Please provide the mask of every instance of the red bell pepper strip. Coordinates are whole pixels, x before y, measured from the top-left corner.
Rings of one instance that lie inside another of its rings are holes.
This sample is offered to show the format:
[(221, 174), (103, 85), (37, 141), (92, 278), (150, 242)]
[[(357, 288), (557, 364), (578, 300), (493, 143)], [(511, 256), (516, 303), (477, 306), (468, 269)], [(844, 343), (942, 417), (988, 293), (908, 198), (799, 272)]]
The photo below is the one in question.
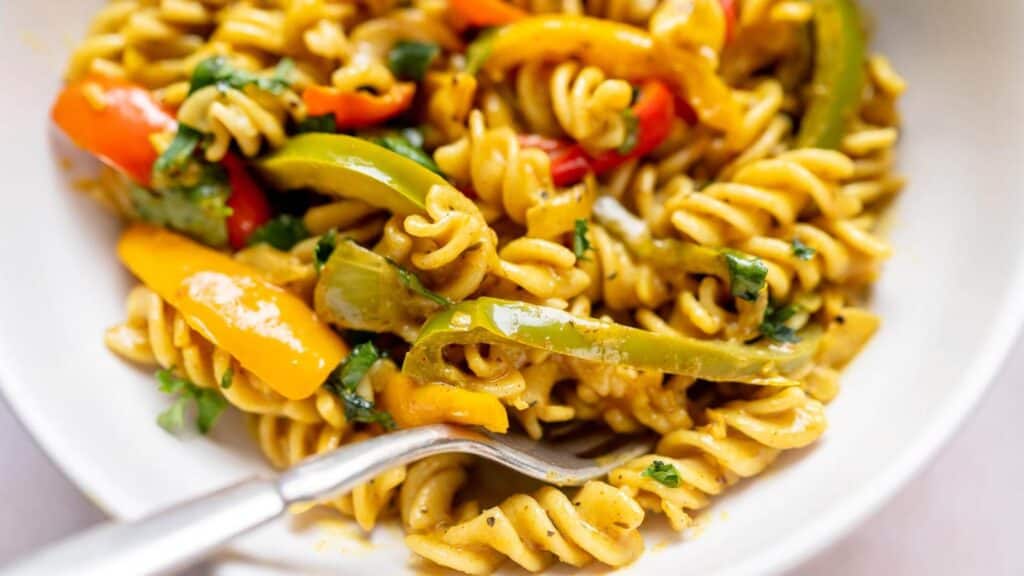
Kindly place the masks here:
[(463, 21), (471, 26), (478, 27), (487, 27), (504, 25), (528, 17), (526, 12), (501, 0), (449, 0), (449, 8)]
[(377, 95), (362, 91), (350, 92), (324, 86), (311, 86), (304, 91), (303, 98), (309, 115), (314, 116), (333, 114), (338, 129), (349, 129), (370, 127), (389, 119), (407, 110), (412, 104), (416, 89), (415, 83), (404, 82), (395, 84), (390, 91), (382, 95)]
[(256, 181), (249, 173), (244, 161), (233, 153), (228, 153), (221, 162), (227, 173), (231, 192), (226, 204), (232, 211), (226, 222), (229, 242), (233, 248), (240, 249), (245, 247), (251, 234), (272, 217), (272, 211), (264, 193)]
[(636, 145), (626, 154), (612, 149), (592, 157), (580, 144), (554, 140), (535, 135), (520, 136), (519, 141), (524, 148), (539, 148), (549, 153), (553, 183), (557, 186), (566, 186), (579, 182), (588, 173), (603, 174), (634, 158), (642, 157), (657, 148), (668, 136), (676, 108), (673, 95), (666, 85), (659, 81), (648, 81), (642, 87), (638, 98), (631, 111), (637, 120)]
[(152, 166), (158, 155), (149, 137), (157, 133), (176, 130), (177, 123), (172, 113), (161, 105), (149, 90), (122, 80), (95, 76), (68, 85), (61, 91), (51, 111), (52, 119), (74, 143), (95, 155), (105, 163), (126, 174), (142, 186), (149, 186)]
[(735, 31), (737, 16), (736, 0), (718, 0), (723, 11), (725, 19), (725, 41), (727, 45), (733, 38)]

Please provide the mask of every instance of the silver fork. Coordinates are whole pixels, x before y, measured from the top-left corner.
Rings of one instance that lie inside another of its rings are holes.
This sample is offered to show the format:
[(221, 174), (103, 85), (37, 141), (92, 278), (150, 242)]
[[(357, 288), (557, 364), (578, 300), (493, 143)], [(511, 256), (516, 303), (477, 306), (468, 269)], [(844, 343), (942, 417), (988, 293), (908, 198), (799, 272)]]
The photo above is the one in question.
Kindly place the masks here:
[(206, 557), (232, 539), (277, 518), (292, 504), (319, 500), (344, 493), (388, 469), (432, 455), (455, 452), (473, 454), (504, 465), (520, 473), (555, 485), (572, 486), (606, 475), (613, 468), (652, 449), (654, 441), (651, 437), (623, 437), (607, 432), (570, 433), (555, 441), (535, 442), (518, 435), (498, 435), (474, 429), (448, 425), (435, 425), (396, 432), (344, 447), (310, 459), (272, 479), (253, 478), (187, 502), (181, 503), (134, 522), (105, 524), (47, 548), (0, 570), (0, 575), (13, 576), (66, 574), (108, 576), (169, 573)]

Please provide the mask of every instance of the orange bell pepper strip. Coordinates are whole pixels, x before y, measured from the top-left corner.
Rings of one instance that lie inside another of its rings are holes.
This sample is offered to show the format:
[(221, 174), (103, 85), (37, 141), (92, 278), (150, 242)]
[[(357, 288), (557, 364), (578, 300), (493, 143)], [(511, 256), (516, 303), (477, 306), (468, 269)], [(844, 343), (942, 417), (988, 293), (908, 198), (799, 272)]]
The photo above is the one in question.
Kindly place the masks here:
[(409, 376), (396, 371), (389, 378), (383, 391), (382, 404), (385, 410), (390, 413), (399, 426), (405, 428), (440, 423), (454, 423), (473, 426), (481, 426), (493, 432), (502, 433), (507, 432), (509, 425), (507, 411), (498, 398), (490, 394), (477, 392), (441, 383), (417, 386)]
[(123, 80), (94, 76), (67, 85), (60, 93), (51, 111), (52, 119), (75, 144), (98, 157), (105, 163), (126, 174), (143, 186), (149, 186), (152, 167), (159, 154), (149, 139), (156, 133), (176, 130), (177, 123), (172, 113), (161, 105), (147, 89)]
[(402, 82), (394, 85), (390, 91), (382, 95), (377, 95), (362, 91), (350, 92), (324, 86), (309, 86), (302, 94), (309, 115), (314, 116), (333, 114), (338, 129), (366, 128), (383, 122), (405, 111), (411, 106), (416, 90), (415, 83)]
[(659, 79), (666, 81), (678, 92), (685, 94), (686, 100), (696, 111), (702, 122), (728, 133), (733, 131), (740, 121), (740, 108), (730, 89), (702, 56), (693, 52), (658, 45), (652, 36), (642, 29), (626, 24), (597, 18), (563, 15), (537, 15), (497, 28), (494, 34), (480, 41), (487, 45), (479, 50), (487, 55), (482, 64), (484, 71), (497, 74), (525, 63), (542, 60), (555, 61), (578, 59), (584, 64), (599, 67), (610, 76), (636, 81)]
[(164, 299), (182, 315), (189, 326), (216, 346), (225, 350), (272, 389), (289, 399), (303, 399), (314, 393), (348, 352), (346, 345), (300, 298), (268, 282), (256, 271), (224, 254), (202, 246), (180, 235), (147, 225), (135, 224), (122, 235), (117, 248), (120, 259), (143, 283)]
[(522, 10), (501, 0), (449, 0), (449, 8), (465, 23), (475, 27), (487, 27), (503, 25), (525, 18), (529, 15)]

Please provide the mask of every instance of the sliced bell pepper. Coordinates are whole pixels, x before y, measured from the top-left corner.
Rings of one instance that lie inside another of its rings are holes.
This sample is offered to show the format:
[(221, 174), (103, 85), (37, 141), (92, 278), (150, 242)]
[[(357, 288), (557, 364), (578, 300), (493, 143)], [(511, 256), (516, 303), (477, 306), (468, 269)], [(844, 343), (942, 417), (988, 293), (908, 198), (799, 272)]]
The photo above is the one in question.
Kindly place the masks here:
[(580, 144), (562, 143), (534, 135), (520, 138), (519, 142), (524, 148), (537, 147), (548, 152), (551, 159), (551, 171), (553, 182), (556, 186), (567, 186), (580, 182), (587, 173), (603, 174), (632, 159), (644, 156), (652, 151), (664, 141), (671, 129), (671, 123), (675, 115), (675, 107), (673, 95), (666, 85), (659, 81), (648, 81), (641, 87), (637, 101), (629, 111), (637, 120), (635, 145), (627, 152), (609, 150), (593, 157)]
[(71, 140), (109, 165), (129, 176), (140, 185), (149, 186), (153, 166), (158, 154), (151, 141), (152, 135), (164, 132), (172, 132), (178, 127), (174, 115), (157, 101), (149, 90), (126, 81), (98, 76), (93, 76), (67, 85), (61, 92), (51, 110), (52, 119)]
[(637, 259), (660, 268), (698, 274), (714, 275), (727, 283), (733, 296), (747, 300), (755, 300), (758, 294), (766, 285), (767, 267), (758, 259), (734, 250), (713, 248), (669, 238), (653, 238), (645, 222), (635, 217), (611, 196), (603, 196), (594, 202), (593, 217), (614, 236), (621, 240)]
[(715, 73), (711, 64), (698, 54), (680, 50), (665, 52), (646, 31), (630, 25), (597, 18), (563, 15), (541, 15), (524, 19), (499, 28), (482, 40), (487, 46), (469, 49), (485, 56), (481, 66), (486, 72), (499, 73), (531, 61), (578, 59), (585, 64), (599, 67), (610, 76), (636, 81), (661, 78), (678, 91), (683, 92), (704, 123), (730, 133), (740, 121), (740, 109), (729, 88)]
[(405, 357), (403, 372), (422, 381), (440, 381), (458, 385), (469, 385), (463, 372), (445, 360), (444, 351), (447, 346), (482, 343), (517, 346), (546, 351), (584, 360), (680, 374), (713, 381), (732, 381), (763, 385), (790, 384), (788, 377), (800, 375), (811, 366), (821, 335), (820, 327), (812, 326), (801, 332), (801, 342), (794, 344), (783, 344), (766, 341), (748, 345), (740, 343), (704, 340), (653, 332), (595, 319), (579, 317), (558, 309), (521, 302), (487, 298), (481, 298), (455, 304), (429, 319), (421, 329), (419, 337)]
[(303, 99), (309, 115), (314, 117), (333, 113), (337, 129), (353, 129), (370, 127), (383, 122), (400, 114), (411, 107), (416, 90), (416, 84), (407, 82), (395, 83), (390, 91), (381, 95), (361, 91), (351, 92), (324, 86), (309, 86), (303, 93)]
[(525, 18), (529, 15), (522, 10), (501, 0), (449, 0), (448, 6), (463, 22), (476, 27), (487, 27), (505, 25)]
[(272, 218), (272, 210), (262, 189), (249, 173), (244, 161), (234, 153), (228, 153), (221, 162), (227, 172), (231, 193), (226, 204), (232, 211), (226, 222), (229, 241), (232, 247), (239, 250), (245, 247), (252, 233)]
[(726, 28), (725, 33), (725, 41), (727, 45), (734, 37), (737, 18), (737, 13), (736, 0), (719, 0), (725, 19), (725, 24)]
[(383, 257), (351, 241), (339, 241), (320, 274), (314, 294), (315, 309), (320, 318), (342, 328), (375, 332), (387, 332), (394, 333), (410, 341), (415, 339), (417, 329), (423, 320), (438, 309), (438, 304), (413, 292), (401, 281), (397, 269)]
[(123, 263), (146, 285), (181, 313), (188, 325), (216, 346), (224, 349), (275, 391), (290, 399), (302, 399), (314, 393), (348, 352), (344, 342), (298, 297), (266, 281), (260, 273), (236, 261), (227, 255), (202, 246), (177, 234), (147, 225), (138, 224), (128, 228), (118, 243), (118, 254)]
[(504, 433), (508, 430), (508, 418), (507, 411), (496, 396), (482, 392), (477, 392), (445, 384), (430, 384), (416, 387), (411, 378), (404, 374), (397, 373), (388, 379), (383, 392), (381, 404), (386, 411), (390, 413), (400, 427), (405, 428), (441, 423), (454, 423), (473, 426), (481, 426), (493, 432)]
[(817, 0), (814, 5), (814, 28), (815, 58), (814, 71), (809, 98), (797, 138), (797, 147), (838, 148), (847, 125), (860, 104), (864, 81), (865, 42), (859, 10), (853, 0)]
[(279, 189), (311, 188), (323, 193), (348, 198), (353, 198), (398, 214), (423, 213), (425, 195), (433, 185), (448, 185), (446, 180), (412, 160), (366, 140), (345, 135), (327, 134), (305, 134), (289, 139), (285, 145), (256, 163), (257, 170), (269, 184)]

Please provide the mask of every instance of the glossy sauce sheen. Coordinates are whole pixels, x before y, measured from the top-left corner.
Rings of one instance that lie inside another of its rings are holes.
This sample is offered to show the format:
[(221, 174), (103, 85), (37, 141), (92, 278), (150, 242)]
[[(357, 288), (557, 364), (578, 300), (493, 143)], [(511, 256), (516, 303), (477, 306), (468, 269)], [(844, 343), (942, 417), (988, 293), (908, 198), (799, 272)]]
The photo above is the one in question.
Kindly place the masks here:
[(265, 280), (256, 272), (223, 254), (204, 247), (178, 235), (148, 226), (136, 225), (126, 231), (118, 245), (118, 254), (127, 267), (148, 286), (178, 310), (190, 326), (218, 347), (223, 348), (275, 391), (290, 399), (304, 398), (313, 393), (347, 354), (346, 346), (332, 330), (316, 318), (315, 314), (302, 300)]

